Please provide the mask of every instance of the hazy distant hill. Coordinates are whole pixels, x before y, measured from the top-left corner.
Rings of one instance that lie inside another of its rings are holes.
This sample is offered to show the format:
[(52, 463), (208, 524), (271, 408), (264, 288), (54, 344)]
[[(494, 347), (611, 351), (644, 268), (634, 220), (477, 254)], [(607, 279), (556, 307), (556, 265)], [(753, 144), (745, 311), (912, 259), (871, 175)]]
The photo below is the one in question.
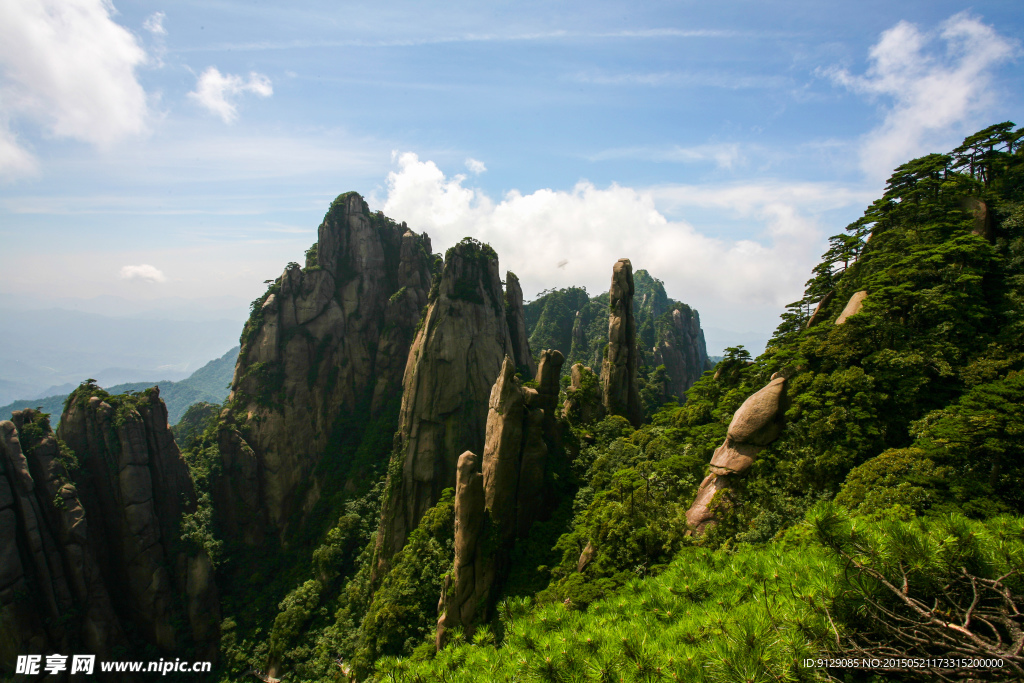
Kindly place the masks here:
[(239, 329), (244, 318), (237, 316), (199, 320), (185, 318), (176, 311), (162, 311), (116, 315), (51, 308), (46, 310), (23, 310), (4, 306), (0, 311), (5, 320), (17, 320), (19, 324), (6, 326), (0, 340), (0, 403), (69, 393), (83, 378), (92, 377), (102, 386), (142, 381), (183, 380), (207, 361), (237, 343)]
[[(199, 402), (219, 404), (227, 397), (235, 364), (239, 351), (239, 347), (235, 347), (219, 358), (209, 362), (185, 379), (179, 381), (137, 382), (103, 387), (113, 395), (129, 391), (140, 391), (155, 385), (159, 386), (161, 397), (167, 406), (169, 423), (174, 425), (192, 404)], [(0, 408), (0, 418), (8, 419), (12, 411), (27, 408), (40, 408), (43, 412), (51, 414), (55, 424), (63, 409), (63, 404), (68, 394), (64, 393), (43, 398), (18, 400)]]

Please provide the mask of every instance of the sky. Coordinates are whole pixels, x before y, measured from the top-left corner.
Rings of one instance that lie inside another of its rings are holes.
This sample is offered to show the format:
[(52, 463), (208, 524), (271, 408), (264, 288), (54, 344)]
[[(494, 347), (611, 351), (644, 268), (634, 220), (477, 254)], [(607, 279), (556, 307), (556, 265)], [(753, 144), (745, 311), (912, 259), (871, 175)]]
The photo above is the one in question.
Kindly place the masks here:
[(613, 263), (622, 256), (664, 281), (669, 296), (698, 308), (713, 354), (727, 343), (764, 344), (787, 303), (796, 300), (831, 236), (858, 217), (897, 165), (926, 153), (948, 151), (972, 131), (1009, 119), (1024, 124), (1023, 14), (1018, 1), (952, 1), (622, 2), (452, 2), (428, 9), (421, 2), (357, 2), (6, 0), (0, 6), (0, 308), (84, 308), (109, 315), (225, 316), (243, 320), (249, 304), (290, 261), (300, 261), (334, 195), (355, 189), (386, 214), (429, 236), (438, 253), (467, 235), (490, 243), (522, 283), (527, 300), (546, 288), (584, 284), (594, 295), (607, 289)]

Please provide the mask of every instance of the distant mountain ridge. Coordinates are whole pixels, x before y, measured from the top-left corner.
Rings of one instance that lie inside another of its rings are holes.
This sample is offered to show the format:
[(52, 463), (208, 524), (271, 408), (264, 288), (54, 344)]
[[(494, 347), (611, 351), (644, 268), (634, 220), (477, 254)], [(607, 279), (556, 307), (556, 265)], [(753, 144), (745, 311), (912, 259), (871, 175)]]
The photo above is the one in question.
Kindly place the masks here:
[[(136, 382), (120, 384), (104, 388), (111, 394), (119, 394), (127, 392), (139, 392), (155, 385), (160, 387), (160, 394), (167, 407), (169, 424), (173, 425), (178, 422), (189, 406), (199, 402), (219, 404), (227, 397), (239, 349), (237, 345), (219, 358), (210, 361), (187, 378), (179, 381)], [(13, 411), (28, 408), (38, 408), (41, 412), (56, 416), (62, 414), (64, 401), (69, 394), (63, 393), (42, 398), (17, 400), (0, 408), (0, 417), (9, 416)]]

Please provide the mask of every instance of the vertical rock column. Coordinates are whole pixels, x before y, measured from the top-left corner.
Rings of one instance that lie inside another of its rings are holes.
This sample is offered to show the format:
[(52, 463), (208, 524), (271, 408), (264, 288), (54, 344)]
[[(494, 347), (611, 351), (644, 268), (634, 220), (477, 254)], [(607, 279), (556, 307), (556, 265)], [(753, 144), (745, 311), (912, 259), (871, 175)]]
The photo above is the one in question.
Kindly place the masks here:
[[(522, 387), (515, 375), (514, 361), (507, 356), (489, 397), (485, 443), (480, 475), (475, 474), (476, 456), (467, 452), (460, 457), (455, 501), (456, 519), (456, 556), (454, 569), (448, 580), (438, 608), (444, 611), (438, 621), (437, 646), (443, 646), (445, 630), (461, 625), (470, 634), (476, 624), (488, 620), (494, 594), (507, 573), (508, 556), (517, 538), (525, 537), (533, 523), (544, 514), (544, 481), (548, 450), (544, 437), (545, 411), (538, 405), (546, 399), (534, 389)], [(543, 387), (552, 372), (557, 382), (561, 353), (546, 353), (537, 377)]]
[(402, 546), (425, 512), (437, 502), (443, 489), (456, 485), (457, 458), (467, 450), (482, 454), (488, 415), (488, 399), (504, 358), (513, 354), (496, 255), (490, 247), (474, 241), (463, 241), (448, 251), (441, 278), (407, 357), (399, 423), (375, 550), (374, 580), (381, 578), (391, 558)]
[(609, 295), (610, 304), (608, 342), (602, 367), (603, 403), (607, 413), (626, 417), (636, 428), (643, 422), (636, 380), (638, 361), (636, 342), (636, 326), (633, 313), (634, 286), (631, 262), (627, 259), (619, 259), (614, 267)]
[(517, 276), (512, 271), (507, 271), (506, 276), (505, 301), (506, 317), (509, 329), (513, 352), (513, 356), (518, 370), (528, 377), (534, 376), (537, 371), (537, 365), (531, 354), (526, 327), (522, 290)]

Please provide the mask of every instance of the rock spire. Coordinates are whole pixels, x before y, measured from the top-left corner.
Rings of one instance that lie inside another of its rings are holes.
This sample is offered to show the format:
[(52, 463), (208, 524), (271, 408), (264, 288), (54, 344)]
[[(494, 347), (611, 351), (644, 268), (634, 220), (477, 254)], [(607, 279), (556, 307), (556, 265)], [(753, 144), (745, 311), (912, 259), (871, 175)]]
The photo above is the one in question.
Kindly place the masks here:
[(602, 368), (601, 377), (603, 388), (603, 405), (608, 413), (626, 417), (636, 428), (643, 421), (636, 381), (638, 358), (636, 342), (636, 327), (633, 311), (634, 284), (631, 262), (623, 257), (614, 265), (609, 296), (609, 313), (608, 342)]

